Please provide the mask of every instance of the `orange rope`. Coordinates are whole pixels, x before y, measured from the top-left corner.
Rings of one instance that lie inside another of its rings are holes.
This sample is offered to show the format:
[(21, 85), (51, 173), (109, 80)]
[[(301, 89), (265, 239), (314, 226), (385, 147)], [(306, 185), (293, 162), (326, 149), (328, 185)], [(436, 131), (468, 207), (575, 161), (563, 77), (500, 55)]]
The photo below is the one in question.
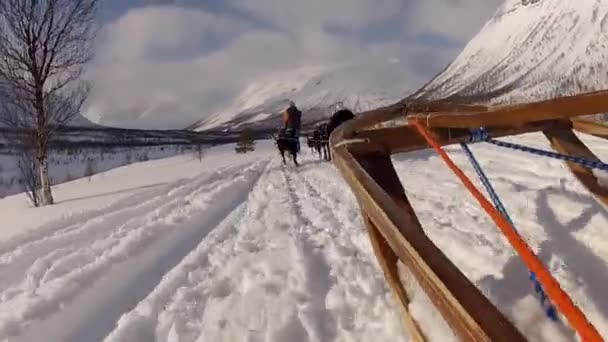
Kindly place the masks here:
[(519, 234), (505, 218), (485, 197), (475, 186), (462, 170), (455, 164), (427, 129), (414, 119), (410, 119), (409, 123), (417, 128), (420, 133), (430, 145), (440, 156), (447, 165), (456, 175), (489, 215), (505, 236), (524, 262), (532, 272), (536, 273), (537, 278), (544, 288), (548, 296), (567, 319), (572, 327), (577, 331), (583, 341), (603, 341), (603, 339), (594, 327), (566, 293), (561, 288), (559, 284), (553, 277)]

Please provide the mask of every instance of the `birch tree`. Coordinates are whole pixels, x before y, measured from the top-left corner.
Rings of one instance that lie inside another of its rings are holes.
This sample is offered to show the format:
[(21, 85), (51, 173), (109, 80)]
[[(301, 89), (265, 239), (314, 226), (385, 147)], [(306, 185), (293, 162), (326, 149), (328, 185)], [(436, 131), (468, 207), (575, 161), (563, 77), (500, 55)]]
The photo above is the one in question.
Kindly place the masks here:
[(20, 144), (28, 152), (36, 166), (39, 179), (40, 192), (39, 196), (41, 205), (49, 205), (54, 203), (49, 176), (49, 141), (58, 128), (66, 124), (80, 113), (81, 108), (89, 93), (90, 86), (81, 79), (85, 66), (92, 56), (92, 42), (95, 31), (95, 19), (99, 0), (0, 0), (0, 122), (9, 127), (24, 131), (20, 136)]

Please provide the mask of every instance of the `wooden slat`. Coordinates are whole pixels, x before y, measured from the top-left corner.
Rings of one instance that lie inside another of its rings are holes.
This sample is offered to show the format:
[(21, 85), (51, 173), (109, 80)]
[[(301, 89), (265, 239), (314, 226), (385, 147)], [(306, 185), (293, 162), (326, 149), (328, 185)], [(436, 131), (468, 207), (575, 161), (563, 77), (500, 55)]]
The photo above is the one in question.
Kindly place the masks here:
[(357, 114), (357, 125), (348, 125), (344, 130), (343, 136), (351, 136), (355, 131), (364, 127), (368, 127), (399, 118), (404, 118), (408, 113), (429, 112), (439, 112), (466, 113), (479, 112), (488, 110), (487, 106), (477, 105), (473, 105), (453, 103), (441, 101), (432, 102), (410, 101), (405, 100), (397, 103)]
[[(602, 124), (585, 122), (579, 119), (567, 119), (577, 116), (608, 112), (608, 91), (603, 91), (529, 104), (490, 108), (479, 106), (456, 105), (445, 102), (412, 102), (402, 101), (394, 105), (368, 112), (344, 124), (330, 136), (330, 143), (335, 154), (334, 161), (359, 201), (367, 225), (375, 252), (389, 283), (402, 307), (407, 307), (407, 298), (401, 283), (397, 281), (395, 256), (406, 265), (455, 333), (461, 340), (482, 341), (498, 340), (519, 341), (525, 340), (521, 334), (479, 291), (453, 264), (425, 234), (407, 198), (390, 159), (391, 154), (399, 152), (409, 152), (429, 147), (426, 142), (410, 126), (373, 130), (368, 129), (383, 122), (411, 113), (407, 118), (415, 118), (430, 127), (433, 135), (444, 145), (467, 141), (469, 137), (468, 129), (485, 126), (492, 137), (517, 134), (542, 130), (553, 146), (559, 152), (594, 159), (598, 159), (571, 131), (572, 127), (582, 132), (608, 138), (608, 128)], [(576, 164), (567, 164), (578, 179), (604, 203), (608, 205), (608, 190), (601, 187), (592, 172)], [(413, 323), (408, 311), (405, 315), (406, 327)]]
[[(492, 341), (504, 339), (511, 341), (524, 341), (523, 336), (453, 264), (425, 234), (402, 189), (394, 185), (399, 182), (388, 156), (366, 156), (366, 160), (361, 162), (366, 166), (359, 164), (345, 147), (335, 148), (335, 162), (352, 188), (364, 211), (376, 226), (402, 262), (407, 266), (456, 334), (463, 340), (472, 341)], [(363, 167), (373, 168), (372, 174), (378, 177), (375, 181)], [(376, 181), (386, 186), (391, 185), (390, 189), (383, 189)]]
[[(366, 130), (356, 133), (355, 138), (359, 139), (363, 139), (366, 143), (353, 144), (350, 148), (353, 153), (360, 154), (379, 152), (392, 153), (392, 154), (409, 152), (429, 148), (427, 141), (421, 136), (413, 126), (399, 126), (401, 127)], [(493, 127), (488, 129), (489, 135), (495, 138), (512, 135), (540, 131), (551, 128), (556, 127), (570, 128), (572, 124), (568, 121), (544, 121), (524, 125), (519, 127)], [(457, 129), (438, 128), (430, 130), (442, 146), (464, 142), (468, 142), (470, 138), (470, 134), (468, 129)]]
[(608, 139), (608, 125), (603, 124), (599, 122), (589, 120), (579, 119), (573, 119), (572, 121), (574, 129), (579, 132), (596, 136), (601, 138)]
[(424, 342), (425, 340), (423, 333), (411, 314), (409, 308), (410, 301), (408, 297), (407, 293), (400, 280), (398, 270), (398, 258), (379, 231), (378, 229), (369, 218), (365, 218), (365, 223), (367, 227), (371, 243), (375, 254), (391, 290), (396, 299), (403, 317), (404, 323), (411, 339), (415, 342)]
[[(552, 129), (544, 131), (545, 136), (550, 142), (553, 148), (560, 153), (584, 158), (597, 161), (601, 160), (590, 150), (584, 144), (571, 130), (563, 129)], [(567, 166), (574, 175), (599, 201), (608, 206), (608, 190), (600, 185), (598, 180), (592, 171), (577, 163), (566, 162)]]
[(515, 105), (509, 106), (491, 107), (485, 112), (457, 114), (452, 113), (416, 114), (410, 116), (424, 123), (429, 127), (469, 128), (497, 126), (515, 126), (531, 122), (561, 119), (578, 116), (604, 113), (608, 112), (608, 91), (596, 92), (554, 99), (533, 103)]

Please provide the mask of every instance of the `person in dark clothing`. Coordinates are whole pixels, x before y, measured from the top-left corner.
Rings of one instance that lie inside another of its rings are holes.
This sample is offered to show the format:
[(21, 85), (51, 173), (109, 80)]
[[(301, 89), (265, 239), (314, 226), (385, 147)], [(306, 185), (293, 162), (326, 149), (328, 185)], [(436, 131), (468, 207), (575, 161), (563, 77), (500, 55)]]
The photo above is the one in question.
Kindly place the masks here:
[(301, 128), (301, 116), (302, 114), (300, 110), (298, 109), (293, 101), (289, 101), (289, 106), (283, 113), (283, 120), (285, 129), (293, 129), (299, 131)]
[(297, 139), (297, 151), (300, 152), (299, 136), (301, 128), (301, 118), (302, 112), (298, 109), (293, 101), (289, 101), (289, 107), (283, 112), (283, 116), (284, 128), (289, 135), (293, 138)]

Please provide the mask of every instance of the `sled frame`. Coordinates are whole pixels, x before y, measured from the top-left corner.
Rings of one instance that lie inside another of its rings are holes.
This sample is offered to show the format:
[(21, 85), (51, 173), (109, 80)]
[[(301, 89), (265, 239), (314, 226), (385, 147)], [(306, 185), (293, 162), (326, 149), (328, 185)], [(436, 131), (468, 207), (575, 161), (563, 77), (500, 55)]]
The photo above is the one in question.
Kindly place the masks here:
[[(557, 152), (599, 160), (587, 146), (574, 134), (572, 130), (608, 139), (608, 125), (580, 118), (585, 115), (608, 113), (608, 90), (526, 104), (493, 107), (452, 103), (446, 101), (426, 102), (407, 99), (390, 106), (362, 113), (334, 131), (330, 138), (335, 164), (357, 199), (365, 225), (368, 231), (374, 252), (399, 307), (409, 334), (417, 341), (425, 339), (423, 334), (408, 310), (409, 300), (399, 275), (397, 264), (401, 262), (413, 276), (457, 337), (464, 341), (526, 341), (520, 332), (445, 255), (427, 236), (407, 196), (391, 160), (392, 154), (412, 152), (431, 148), (414, 127), (404, 124), (409, 119), (414, 119), (426, 126), (442, 146), (470, 142), (470, 130), (484, 127), (491, 138), (496, 138), (534, 132), (542, 132)], [(588, 169), (576, 164), (566, 163), (570, 171), (603, 205), (608, 205), (608, 189), (603, 188), (594, 174)], [(396, 119), (403, 123), (397, 127), (376, 128)]]

